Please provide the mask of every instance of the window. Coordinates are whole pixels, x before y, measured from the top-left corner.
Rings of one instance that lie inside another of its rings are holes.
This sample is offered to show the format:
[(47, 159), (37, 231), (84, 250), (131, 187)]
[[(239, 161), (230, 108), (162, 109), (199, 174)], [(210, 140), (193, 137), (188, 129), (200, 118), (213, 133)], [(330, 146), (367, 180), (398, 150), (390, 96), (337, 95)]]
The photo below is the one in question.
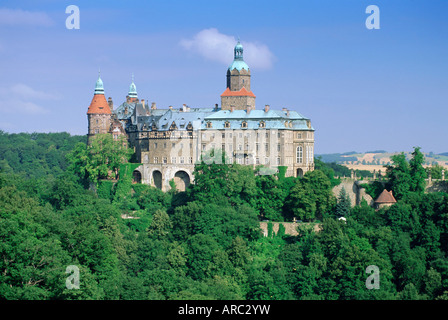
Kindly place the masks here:
[(202, 144), (202, 150), (205, 151), (206, 149), (206, 144)]
[(256, 161), (257, 166), (259, 163), (260, 165), (260, 160), (257, 156)]
[(303, 161), (303, 150), (302, 146), (298, 146), (297, 149), (296, 162), (298, 163), (302, 163)]
[(280, 165), (281, 163), (281, 159), (279, 156), (277, 159), (277, 165)]
[(265, 146), (265, 151), (268, 152), (269, 150), (269, 144), (266, 143)]
[(163, 147), (166, 149), (167, 145), (165, 142)]
[(277, 151), (280, 152), (281, 150), (281, 145), (279, 144), (277, 144)]
[(297, 133), (297, 139), (302, 139), (302, 133)]
[(242, 144), (238, 145), (238, 150), (241, 151), (242, 149), (242, 145), (240, 145)]
[(176, 157), (171, 157), (171, 162), (172, 164), (176, 164), (177, 161)]
[(259, 143), (256, 143), (256, 151), (259, 151)]
[(188, 161), (190, 161), (188, 163), (192, 164), (193, 162), (193, 158), (191, 157), (190, 156)]
[(226, 138), (225, 137), (225, 133), (223, 131), (222, 135), (222, 139)]
[(180, 164), (184, 164), (184, 157), (180, 157)]
[(157, 143), (154, 143), (154, 148), (157, 148)]
[(99, 129), (95, 129), (94, 133), (95, 131), (95, 134), (97, 134), (99, 133)]
[(242, 127), (245, 128), (247, 128), (247, 122), (245, 121), (242, 122)]
[(154, 157), (154, 163), (157, 164), (158, 162), (158, 157)]
[(265, 158), (265, 164), (269, 164), (269, 158)]
[(207, 128), (212, 128), (212, 123), (211, 122), (207, 122), (207, 126), (206, 124)]
[(172, 144), (172, 148), (175, 148), (175, 145), (177, 144), (173, 143)]
[(230, 128), (230, 122), (226, 121), (225, 124), (225, 128)]
[(282, 133), (278, 132), (278, 138), (281, 138), (281, 134)]
[(167, 157), (163, 157), (163, 163), (166, 164), (167, 164)]

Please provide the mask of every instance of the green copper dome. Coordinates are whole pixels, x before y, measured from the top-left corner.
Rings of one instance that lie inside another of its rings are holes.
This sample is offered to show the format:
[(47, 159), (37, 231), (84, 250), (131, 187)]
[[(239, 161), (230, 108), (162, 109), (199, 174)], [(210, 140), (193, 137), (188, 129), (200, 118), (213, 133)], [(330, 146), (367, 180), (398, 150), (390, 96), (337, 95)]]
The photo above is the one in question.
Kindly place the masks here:
[(228, 69), (231, 70), (236, 69), (239, 71), (243, 70), (241, 69), (247, 69), (245, 70), (249, 71), (249, 69), (248, 65), (244, 62), (243, 57), (243, 47), (239, 40), (234, 49), (234, 60)]
[(128, 96), (131, 98), (136, 98), (138, 97), (137, 92), (136, 86), (134, 82), (134, 77), (132, 74), (132, 82), (129, 89)]
[(96, 80), (95, 90), (94, 94), (103, 94), (104, 96), (104, 89), (103, 82), (100, 77), (99, 75), (97, 82)]

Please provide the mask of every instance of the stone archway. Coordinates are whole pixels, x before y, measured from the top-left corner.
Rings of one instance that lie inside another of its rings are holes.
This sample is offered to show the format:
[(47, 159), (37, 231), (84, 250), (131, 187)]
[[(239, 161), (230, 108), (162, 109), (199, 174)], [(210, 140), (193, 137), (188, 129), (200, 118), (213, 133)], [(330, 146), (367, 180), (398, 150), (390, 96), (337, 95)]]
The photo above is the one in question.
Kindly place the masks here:
[(134, 170), (133, 175), (133, 182), (136, 183), (141, 183), (142, 177), (142, 175), (140, 171), (136, 170)]
[(158, 170), (154, 170), (152, 174), (152, 185), (159, 189), (162, 189), (162, 173)]
[(303, 177), (303, 170), (300, 168), (297, 169), (297, 173), (296, 177), (301, 177), (299, 178)]
[(174, 180), (176, 187), (177, 190), (182, 192), (186, 190), (190, 184), (190, 177), (187, 172), (180, 170), (175, 173)]

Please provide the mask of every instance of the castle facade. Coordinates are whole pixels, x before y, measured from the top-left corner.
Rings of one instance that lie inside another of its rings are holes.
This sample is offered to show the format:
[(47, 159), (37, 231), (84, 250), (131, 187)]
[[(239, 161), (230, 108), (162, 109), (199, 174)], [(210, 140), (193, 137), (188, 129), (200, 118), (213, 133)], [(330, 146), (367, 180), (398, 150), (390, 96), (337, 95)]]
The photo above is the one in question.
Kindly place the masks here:
[[(177, 189), (183, 191), (194, 179), (193, 174), (195, 162), (208, 161), (243, 164), (261, 168), (258, 174), (271, 174), (277, 171), (280, 166), (286, 167), (286, 176), (302, 176), (306, 172), (314, 169), (314, 130), (309, 119), (295, 111), (284, 108), (275, 111), (267, 105), (260, 109), (256, 109), (256, 97), (251, 90), (251, 72), (243, 57), (243, 46), (238, 42), (234, 49), (234, 59), (227, 71), (227, 87), (221, 95), (221, 106), (216, 105), (210, 108), (198, 108), (185, 105), (177, 108), (170, 106), (164, 109), (158, 108), (154, 102), (150, 104), (143, 99), (139, 99), (133, 79), (125, 102), (115, 108), (111, 98), (105, 99), (103, 82), (99, 76), (96, 84), (93, 98), (87, 112), (88, 122), (88, 141), (97, 134), (109, 133), (116, 139), (124, 135), (131, 146), (135, 150), (137, 161), (142, 164), (134, 171), (134, 181), (152, 185), (165, 191), (170, 189), (169, 181), (174, 180)], [(225, 156), (223, 161), (221, 157), (222, 151)]]

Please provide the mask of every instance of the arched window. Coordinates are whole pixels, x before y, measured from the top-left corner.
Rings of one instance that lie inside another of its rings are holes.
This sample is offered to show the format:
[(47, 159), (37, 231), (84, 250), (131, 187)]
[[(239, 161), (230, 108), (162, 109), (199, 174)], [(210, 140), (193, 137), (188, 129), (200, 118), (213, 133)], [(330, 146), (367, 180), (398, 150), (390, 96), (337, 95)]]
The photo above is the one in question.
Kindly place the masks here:
[(297, 149), (297, 153), (296, 162), (298, 163), (302, 163), (303, 161), (303, 150), (302, 146), (298, 146)]

